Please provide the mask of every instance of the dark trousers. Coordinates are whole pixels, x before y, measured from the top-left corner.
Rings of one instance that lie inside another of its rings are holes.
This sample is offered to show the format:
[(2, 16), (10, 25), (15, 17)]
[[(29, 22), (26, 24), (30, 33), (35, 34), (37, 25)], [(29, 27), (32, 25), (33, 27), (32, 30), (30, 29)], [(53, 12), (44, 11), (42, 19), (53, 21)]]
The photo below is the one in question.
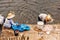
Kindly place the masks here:
[(0, 35), (2, 31), (2, 26), (4, 25), (0, 24)]
[[(38, 21), (42, 21), (40, 17), (38, 17)], [(46, 24), (46, 20), (44, 20), (44, 24)]]

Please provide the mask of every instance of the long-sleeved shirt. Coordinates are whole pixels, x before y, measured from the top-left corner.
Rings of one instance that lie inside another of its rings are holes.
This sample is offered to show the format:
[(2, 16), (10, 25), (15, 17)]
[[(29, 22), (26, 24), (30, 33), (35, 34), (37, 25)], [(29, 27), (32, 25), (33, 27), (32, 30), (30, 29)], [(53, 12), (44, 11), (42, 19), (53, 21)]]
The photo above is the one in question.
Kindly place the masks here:
[(44, 21), (47, 15), (47, 14), (42, 13), (42, 14), (39, 15), (39, 18), (43, 21)]
[(0, 24), (3, 24), (4, 20), (4, 18), (1, 14), (0, 16)]
[(7, 19), (6, 17), (5, 22), (3, 26), (5, 27), (9, 27), (9, 29), (12, 25), (16, 25), (13, 21), (12, 19)]

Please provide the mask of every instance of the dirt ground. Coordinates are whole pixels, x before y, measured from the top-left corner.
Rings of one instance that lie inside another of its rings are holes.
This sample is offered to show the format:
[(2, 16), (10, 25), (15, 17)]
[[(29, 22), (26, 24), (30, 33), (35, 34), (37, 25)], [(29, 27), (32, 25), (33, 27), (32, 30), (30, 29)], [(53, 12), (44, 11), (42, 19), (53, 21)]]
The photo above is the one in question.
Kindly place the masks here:
[[(4, 29), (3, 27), (2, 34), (0, 36), (0, 40), (60, 40), (60, 25), (58, 24), (57, 24), (52, 25), (54, 24), (48, 26), (51, 26), (54, 28), (51, 32), (50, 34), (46, 34), (46, 32), (39, 30), (35, 27), (37, 27), (37, 25), (32, 25), (30, 24), (28, 25), (32, 28), (31, 29), (30, 31), (20, 32), (19, 31), (19, 36), (15, 37), (17, 36), (14, 36), (14, 33), (12, 29)], [(49, 25), (45, 25), (47, 26)]]

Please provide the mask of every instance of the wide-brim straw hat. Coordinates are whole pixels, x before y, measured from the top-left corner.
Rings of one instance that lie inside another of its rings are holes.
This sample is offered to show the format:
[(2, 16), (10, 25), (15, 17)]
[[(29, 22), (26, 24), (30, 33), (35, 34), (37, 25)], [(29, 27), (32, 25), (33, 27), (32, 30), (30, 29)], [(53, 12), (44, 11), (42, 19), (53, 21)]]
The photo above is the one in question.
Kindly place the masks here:
[(46, 20), (50, 21), (52, 19), (51, 15), (48, 14), (46, 17)]
[(16, 16), (15, 15), (15, 14), (10, 12), (10, 14), (9, 12), (7, 18), (10, 19)]
[(47, 15), (45, 20), (47, 21), (45, 22), (53, 22), (54, 19), (50, 16), (52, 15), (47, 14), (49, 15)]

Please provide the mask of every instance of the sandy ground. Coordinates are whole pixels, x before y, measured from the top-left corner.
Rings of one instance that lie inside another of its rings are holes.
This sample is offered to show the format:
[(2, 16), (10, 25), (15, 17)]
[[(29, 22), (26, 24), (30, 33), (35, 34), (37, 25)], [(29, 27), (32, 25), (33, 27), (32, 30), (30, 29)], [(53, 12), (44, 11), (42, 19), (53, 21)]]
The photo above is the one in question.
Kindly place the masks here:
[[(51, 26), (54, 28), (51, 32), (50, 34), (46, 34), (46, 32), (39, 30), (35, 27), (38, 25), (28, 25), (32, 28), (31, 29), (30, 31), (20, 32), (19, 31), (19, 36), (15, 37), (14, 34), (13, 30), (11, 29), (4, 29), (3, 27), (2, 34), (0, 36), (0, 40), (60, 40), (60, 25), (59, 24), (55, 25), (56, 24), (52, 25), (48, 25)], [(46, 26), (48, 26), (47, 24)]]

